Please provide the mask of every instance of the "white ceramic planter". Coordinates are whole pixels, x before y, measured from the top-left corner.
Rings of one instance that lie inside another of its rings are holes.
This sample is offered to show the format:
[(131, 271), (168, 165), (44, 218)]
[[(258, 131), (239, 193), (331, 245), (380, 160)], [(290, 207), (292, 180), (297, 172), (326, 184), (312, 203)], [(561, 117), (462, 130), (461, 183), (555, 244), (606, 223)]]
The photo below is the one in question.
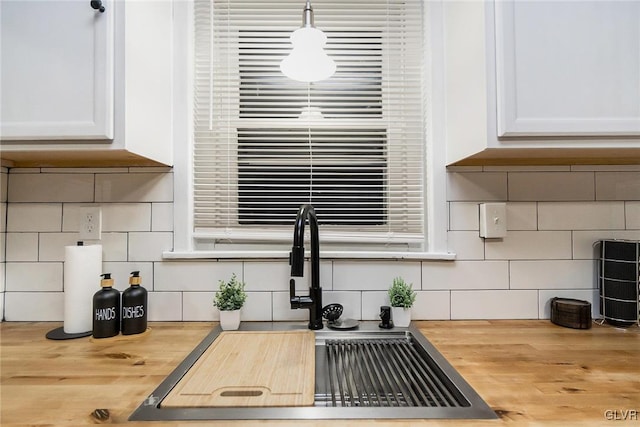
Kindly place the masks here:
[(411, 321), (411, 308), (396, 307), (392, 307), (392, 320), (395, 327), (408, 327)]
[(238, 330), (240, 323), (240, 313), (241, 309), (236, 310), (226, 311), (220, 311), (220, 325), (223, 330)]

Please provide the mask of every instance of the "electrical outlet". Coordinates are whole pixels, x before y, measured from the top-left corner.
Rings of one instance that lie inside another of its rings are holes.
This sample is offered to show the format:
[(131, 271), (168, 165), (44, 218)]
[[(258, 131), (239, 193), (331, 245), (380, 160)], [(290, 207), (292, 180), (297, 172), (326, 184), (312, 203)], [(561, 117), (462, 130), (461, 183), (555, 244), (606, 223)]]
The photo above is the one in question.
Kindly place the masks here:
[(79, 240), (101, 240), (101, 208), (97, 206), (95, 207), (80, 207), (80, 219)]

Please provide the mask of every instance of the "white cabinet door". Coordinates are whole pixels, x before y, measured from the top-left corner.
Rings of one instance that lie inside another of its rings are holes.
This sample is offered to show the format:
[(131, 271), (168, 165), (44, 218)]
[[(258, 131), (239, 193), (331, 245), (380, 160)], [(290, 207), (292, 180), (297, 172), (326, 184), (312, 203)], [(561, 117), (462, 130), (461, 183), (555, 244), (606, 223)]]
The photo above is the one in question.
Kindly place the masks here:
[(498, 136), (629, 135), (640, 135), (640, 1), (547, 1), (508, 0), (495, 2)]
[(91, 8), (89, 0), (67, 0), (55, 1), (33, 0), (1, 0), (0, 5), (0, 60), (1, 119), (0, 138), (7, 140), (113, 139), (113, 97), (114, 93), (113, 46), (113, 5), (104, 0), (105, 9), (104, 14)]

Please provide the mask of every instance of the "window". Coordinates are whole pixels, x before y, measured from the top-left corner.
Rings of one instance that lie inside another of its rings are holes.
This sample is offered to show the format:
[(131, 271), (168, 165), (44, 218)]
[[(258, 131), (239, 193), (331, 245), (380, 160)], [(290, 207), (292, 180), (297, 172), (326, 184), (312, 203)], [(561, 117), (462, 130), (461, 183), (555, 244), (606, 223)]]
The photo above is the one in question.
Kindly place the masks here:
[(370, 242), (421, 248), (425, 235), (424, 168), (426, 163), (424, 127), (422, 2), (417, 0), (373, 0), (369, 2), (314, 0), (315, 25), (328, 35), (327, 51), (337, 64), (336, 74), (326, 81), (308, 84), (292, 81), (280, 73), (279, 63), (290, 51), (289, 34), (301, 24), (303, 1), (196, 0), (194, 6), (195, 26), (193, 195), (193, 219), (195, 236), (221, 245), (231, 242), (289, 239), (296, 212), (300, 204), (311, 203), (316, 208), (324, 241), (355, 243)]

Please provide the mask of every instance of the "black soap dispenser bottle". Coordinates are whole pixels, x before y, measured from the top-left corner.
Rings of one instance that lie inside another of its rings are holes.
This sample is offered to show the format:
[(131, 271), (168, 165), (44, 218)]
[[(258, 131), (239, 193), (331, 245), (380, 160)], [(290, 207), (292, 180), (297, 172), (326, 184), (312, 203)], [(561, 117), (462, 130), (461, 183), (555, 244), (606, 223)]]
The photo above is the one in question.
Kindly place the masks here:
[(122, 297), (122, 331), (123, 335), (127, 335), (138, 334), (146, 331), (147, 327), (147, 290), (141, 286), (141, 279), (139, 275), (139, 271), (133, 271), (129, 279), (130, 287), (123, 292)]
[(93, 301), (93, 330), (92, 334), (94, 338), (106, 338), (118, 335), (120, 328), (120, 292), (113, 288), (114, 281), (111, 277), (110, 273), (101, 274), (102, 279), (101, 284), (102, 289), (94, 294)]

